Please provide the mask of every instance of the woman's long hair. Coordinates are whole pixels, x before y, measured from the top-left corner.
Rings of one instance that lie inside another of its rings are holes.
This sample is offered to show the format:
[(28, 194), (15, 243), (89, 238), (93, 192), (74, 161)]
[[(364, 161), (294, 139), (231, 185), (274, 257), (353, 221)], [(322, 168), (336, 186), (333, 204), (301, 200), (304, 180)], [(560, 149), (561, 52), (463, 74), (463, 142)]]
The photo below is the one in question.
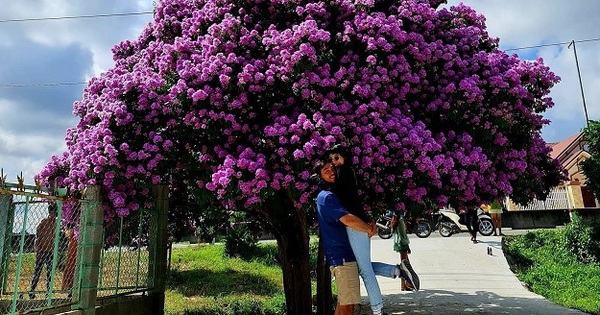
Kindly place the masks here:
[(344, 147), (340, 144), (337, 144), (327, 150), (327, 157), (328, 157), (332, 154), (336, 154), (336, 153), (340, 155), (344, 158), (344, 165), (351, 166), (352, 166), (353, 162), (353, 160), (349, 151)]

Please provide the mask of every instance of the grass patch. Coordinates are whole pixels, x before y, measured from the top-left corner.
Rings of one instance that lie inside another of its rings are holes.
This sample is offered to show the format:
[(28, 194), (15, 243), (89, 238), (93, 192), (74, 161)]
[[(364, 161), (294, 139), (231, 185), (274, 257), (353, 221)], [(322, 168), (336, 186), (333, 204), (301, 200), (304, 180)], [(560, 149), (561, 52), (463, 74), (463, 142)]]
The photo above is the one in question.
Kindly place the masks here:
[(529, 232), (525, 234), (516, 236), (508, 236), (503, 239), (503, 250), (510, 266), (520, 280), (533, 292), (543, 296), (549, 300), (564, 306), (581, 310), (593, 314), (600, 314), (600, 263), (584, 263), (578, 260), (576, 255), (569, 251), (566, 245), (570, 240), (565, 234), (566, 230), (544, 230)]
[(239, 258), (230, 258), (225, 255), (225, 249), (223, 245), (203, 245), (174, 249), (172, 253), (171, 268), (167, 278), (167, 285), (165, 313), (171, 315), (253, 314), (262, 315), (276, 315), (285, 313), (285, 298), (283, 293), (282, 272), (277, 262), (277, 248), (275, 244), (260, 244), (257, 253), (256, 258), (246, 261)]

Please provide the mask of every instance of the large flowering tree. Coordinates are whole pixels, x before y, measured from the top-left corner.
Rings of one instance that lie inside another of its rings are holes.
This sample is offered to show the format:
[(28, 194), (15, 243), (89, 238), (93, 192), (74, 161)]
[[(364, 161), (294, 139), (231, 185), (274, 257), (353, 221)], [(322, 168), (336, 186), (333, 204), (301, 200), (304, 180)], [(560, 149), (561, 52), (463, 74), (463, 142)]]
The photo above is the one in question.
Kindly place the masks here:
[(139, 209), (147, 202), (151, 184), (176, 183), (175, 188), (192, 185), (197, 189), (199, 207), (218, 207), (224, 214), (242, 210), (256, 217), (277, 238), (281, 255), (288, 314), (310, 314), (310, 288), (308, 258), (307, 212), (312, 208), (316, 184), (310, 181), (311, 166), (332, 144), (341, 143), (351, 150), (366, 206), (372, 209), (432, 204), (437, 205), (471, 206), (507, 195), (520, 202), (543, 196), (562, 176), (548, 156), (549, 148), (539, 135), (543, 125), (548, 123), (541, 114), (553, 104), (547, 93), (559, 79), (540, 61), (523, 61), (498, 49), (498, 40), (487, 35), (483, 17), (464, 5), (441, 10), (439, 0), (337, 0), (317, 1), (295, 0), (168, 0), (158, 5), (154, 19), (136, 41), (125, 41), (114, 48), (115, 67), (89, 82), (81, 101), (75, 103), (74, 111), (81, 119), (78, 125), (67, 132), (68, 153), (51, 161), (41, 175), (77, 190), (93, 183), (105, 187), (107, 221)]

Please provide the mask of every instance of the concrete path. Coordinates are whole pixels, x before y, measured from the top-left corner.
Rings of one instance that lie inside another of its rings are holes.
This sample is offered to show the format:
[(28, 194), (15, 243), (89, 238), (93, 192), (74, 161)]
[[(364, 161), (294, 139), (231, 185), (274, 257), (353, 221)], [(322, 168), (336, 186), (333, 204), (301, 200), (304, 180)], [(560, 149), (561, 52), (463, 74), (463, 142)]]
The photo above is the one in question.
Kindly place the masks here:
[[(412, 252), (409, 257), (414, 268), (421, 280), (421, 290), (417, 292), (400, 291), (400, 280), (378, 277), (379, 282), (384, 298), (384, 310), (390, 314), (449, 315), (475, 314), (544, 315), (555, 315), (586, 314), (580, 311), (566, 308), (551, 302), (527, 290), (511, 271), (501, 250), (500, 237), (478, 237), (481, 243), (473, 244), (468, 233), (460, 233), (444, 239), (435, 231), (429, 238), (421, 239), (409, 234)], [(399, 255), (393, 251), (392, 240), (383, 240), (376, 236), (372, 242), (372, 260), (395, 264), (399, 262)], [(360, 310), (356, 313), (371, 314), (366, 291), (362, 286), (361, 291), (363, 296)], [(492, 255), (487, 254), (487, 247), (492, 247)], [(506, 234), (519, 233), (521, 232), (506, 230)]]

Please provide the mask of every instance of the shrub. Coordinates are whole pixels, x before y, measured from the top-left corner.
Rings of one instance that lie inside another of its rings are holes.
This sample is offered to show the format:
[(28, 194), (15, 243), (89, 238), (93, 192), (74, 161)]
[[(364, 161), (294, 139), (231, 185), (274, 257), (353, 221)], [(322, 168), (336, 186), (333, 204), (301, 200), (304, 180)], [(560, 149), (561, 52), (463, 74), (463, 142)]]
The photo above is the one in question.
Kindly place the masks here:
[(266, 314), (261, 303), (257, 301), (245, 300), (234, 301), (234, 302), (227, 306), (228, 313), (234, 315), (232, 314), (249, 315), (262, 315)]
[[(574, 253), (568, 249), (567, 242), (574, 244), (587, 237), (594, 241), (593, 226), (589, 230), (580, 218), (576, 218), (573, 223), (562, 229), (538, 230), (521, 235), (505, 237), (502, 243), (505, 256), (509, 264), (519, 279), (527, 288), (551, 301), (570, 308), (576, 308), (591, 314), (600, 314), (600, 304), (598, 298), (600, 294), (600, 264), (588, 264), (580, 262)], [(593, 248), (594, 244), (587, 247), (583, 243), (580, 247)]]
[(318, 251), (319, 243), (319, 239), (317, 238), (311, 238), (309, 245), (309, 262), (310, 270), (312, 271), (316, 271), (317, 267)]
[(600, 263), (600, 225), (597, 223), (589, 224), (583, 221), (582, 217), (578, 213), (573, 213), (572, 220), (565, 228), (564, 239), (566, 244), (566, 248), (577, 258), (577, 260), (583, 263)]
[(504, 253), (508, 263), (512, 271), (516, 273), (520, 273), (523, 272), (531, 267), (534, 262), (523, 254), (525, 248), (522, 238), (518, 238), (513, 236), (505, 236), (502, 241), (502, 249)]
[(250, 260), (254, 256), (258, 248), (258, 240), (256, 235), (246, 224), (234, 224), (228, 231), (225, 237), (225, 254), (231, 257), (239, 257), (246, 260)]
[(254, 251), (254, 255), (249, 259), (246, 260), (251, 260), (259, 262), (267, 266), (281, 266), (279, 255), (279, 251), (276, 242), (270, 243), (263, 243), (257, 246), (256, 250)]
[[(279, 253), (277, 244), (273, 242), (274, 243), (263, 243), (255, 247), (257, 248), (245, 250), (248, 254), (243, 257), (240, 255), (235, 255), (247, 261), (252, 260), (257, 261), (269, 266), (280, 265)], [(318, 238), (311, 238), (309, 244), (309, 264), (311, 273), (315, 272), (317, 267), (318, 249), (319, 242)], [(238, 246), (238, 245), (231, 244), (231, 248)], [(227, 247), (226, 248), (226, 252), (228, 256), (232, 256), (227, 251)], [(227, 240), (225, 245), (227, 246)]]

